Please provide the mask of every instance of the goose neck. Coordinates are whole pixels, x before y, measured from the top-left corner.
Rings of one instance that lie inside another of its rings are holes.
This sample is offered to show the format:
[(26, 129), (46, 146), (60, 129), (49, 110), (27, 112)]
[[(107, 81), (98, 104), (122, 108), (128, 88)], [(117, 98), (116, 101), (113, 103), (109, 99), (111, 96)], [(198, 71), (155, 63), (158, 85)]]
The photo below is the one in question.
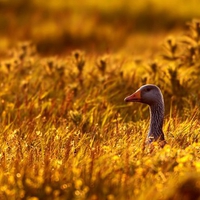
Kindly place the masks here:
[(163, 103), (156, 103), (158, 104), (151, 105), (150, 108), (150, 126), (149, 130), (148, 137), (149, 138), (153, 140), (162, 139), (164, 140), (164, 135), (162, 130), (164, 118), (164, 107)]

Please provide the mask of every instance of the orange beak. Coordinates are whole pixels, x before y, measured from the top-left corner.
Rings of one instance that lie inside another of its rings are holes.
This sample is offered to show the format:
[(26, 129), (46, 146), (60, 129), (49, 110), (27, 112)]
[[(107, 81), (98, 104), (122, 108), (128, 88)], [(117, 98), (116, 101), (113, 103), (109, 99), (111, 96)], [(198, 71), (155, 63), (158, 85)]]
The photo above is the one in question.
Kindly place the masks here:
[(125, 102), (140, 102), (141, 100), (141, 94), (140, 90), (137, 90), (136, 92), (129, 96), (124, 99)]

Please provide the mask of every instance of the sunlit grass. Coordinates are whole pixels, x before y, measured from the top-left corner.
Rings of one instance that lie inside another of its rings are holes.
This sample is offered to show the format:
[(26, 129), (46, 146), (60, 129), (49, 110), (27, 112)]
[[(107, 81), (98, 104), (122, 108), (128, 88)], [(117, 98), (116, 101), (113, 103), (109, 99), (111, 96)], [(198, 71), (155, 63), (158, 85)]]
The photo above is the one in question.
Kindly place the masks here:
[[(164, 1), (152, 0), (136, 2), (129, 0), (125, 2), (120, 0), (116, 1), (93, 1), (89, 0), (81, 1), (67, 1), (61, 0), (57, 1), (17, 0), (14, 2), (8, 0), (0, 2), (0, 34), (1, 38), (0, 53), (2, 53), (4, 49), (16, 44), (18, 40), (27, 39), (31, 39), (37, 44), (39, 52), (46, 54), (53, 53), (61, 53), (72, 48), (78, 48), (82, 47), (86, 50), (91, 52), (95, 50), (103, 52), (107, 50), (117, 51), (126, 45), (132, 44), (140, 53), (145, 49), (155, 45), (154, 43), (160, 42), (159, 35), (173, 30), (178, 29), (184, 25), (185, 21), (200, 17), (199, 6), (199, 0), (193, 0), (184, 3), (180, 0), (162, 2)], [(140, 33), (145, 35), (152, 34), (155, 42), (151, 42), (142, 38), (138, 41)]]
[[(194, 20), (190, 23), (195, 33), (184, 39), (180, 38), (176, 41), (173, 37), (163, 42), (163, 50), (158, 58), (153, 61), (130, 59), (130, 55), (126, 56), (105, 53), (104, 55), (92, 54), (79, 50), (73, 51), (63, 57), (43, 57), (37, 53), (35, 45), (30, 42), (21, 43), (9, 52), (7, 57), (1, 59), (0, 72), (0, 140), (1, 144), (0, 159), (0, 199), (110, 199), (191, 199), (199, 197), (200, 156), (199, 93), (199, 63), (200, 55), (199, 46), (200, 32), (198, 20)], [(125, 104), (123, 98), (145, 83), (153, 83), (159, 85), (164, 95), (166, 107), (166, 114), (164, 128), (167, 144), (163, 149), (156, 143), (151, 146), (146, 146), (145, 142), (149, 124), (148, 111), (147, 106), (136, 104)]]

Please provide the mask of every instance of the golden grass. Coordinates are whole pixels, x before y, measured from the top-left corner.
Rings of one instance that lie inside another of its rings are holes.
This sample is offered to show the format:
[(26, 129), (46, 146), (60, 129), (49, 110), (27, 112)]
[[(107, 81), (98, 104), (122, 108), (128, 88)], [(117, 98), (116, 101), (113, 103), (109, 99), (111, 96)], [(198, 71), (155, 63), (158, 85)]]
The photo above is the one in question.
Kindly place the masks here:
[[(20, 40), (30, 39), (36, 44), (40, 53), (46, 54), (53, 54), (62, 53), (67, 50), (69, 51), (73, 48), (78, 48), (82, 47), (87, 51), (94, 52), (95, 50), (99, 52), (104, 52), (108, 50), (113, 50), (118, 51), (127, 46), (130, 52), (143, 53), (144, 48), (146, 52), (149, 45), (157, 46), (153, 43), (157, 43), (161, 34), (165, 35), (174, 29), (180, 30), (187, 20), (200, 17), (199, 7), (200, 3), (198, 0), (192, 0), (184, 3), (180, 0), (172, 0), (166, 1), (152, 0), (137, 2), (130, 0), (124, 1), (120, 0), (108, 2), (104, 0), (100, 1), (101, 2), (88, 0), (69, 1), (59, 0), (55, 1), (51, 0), (47, 1), (43, 0), (17, 0), (13, 2), (6, 0), (0, 2), (0, 34), (1, 38), (0, 49), (0, 54), (4, 53), (4, 49), (14, 45)], [(144, 40), (150, 35), (153, 35), (151, 39)], [(141, 38), (137, 36), (145, 35)]]
[[(0, 140), (1, 144), (0, 159), (0, 199), (88, 199), (92, 200), (103, 199), (169, 199), (197, 199), (200, 195), (200, 165), (199, 86), (198, 82), (200, 73), (199, 68), (200, 51), (199, 47), (200, 33), (198, 20), (193, 20), (190, 27), (193, 31), (184, 41), (171, 38), (164, 43), (164, 51), (161, 56), (153, 62), (141, 61), (134, 61), (116, 55), (92, 56), (78, 50), (61, 58), (57, 57), (43, 57), (38, 54), (33, 44), (28, 42), (19, 44), (11, 53), (10, 58), (1, 60), (0, 75), (1, 82), (0, 97)], [(167, 143), (165, 147), (161, 148), (156, 143), (151, 147), (145, 146), (146, 133), (148, 129), (148, 110), (146, 106), (135, 104), (127, 104), (123, 102), (124, 97), (131, 93), (141, 85), (147, 83), (153, 83), (159, 85), (164, 94), (166, 106), (166, 115), (164, 127)]]

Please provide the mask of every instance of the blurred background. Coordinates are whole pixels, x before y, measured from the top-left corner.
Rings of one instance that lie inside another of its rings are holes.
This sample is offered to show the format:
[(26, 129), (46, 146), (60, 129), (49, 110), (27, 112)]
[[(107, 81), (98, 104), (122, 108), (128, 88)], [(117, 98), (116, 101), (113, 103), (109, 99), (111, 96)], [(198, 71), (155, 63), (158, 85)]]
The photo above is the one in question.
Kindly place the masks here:
[(178, 31), (183, 30), (186, 26), (186, 22), (194, 18), (200, 17), (200, 0), (170, 0), (166, 1), (154, 0), (143, 0), (139, 1), (127, 0), (103, 0), (99, 1), (89, 0), (16, 0), (0, 0), (0, 53), (13, 46), (20, 41), (33, 41), (37, 46), (39, 53), (47, 55), (50, 54), (63, 54), (74, 49), (83, 49), (88, 52), (122, 51), (139, 54), (150, 49), (156, 50), (159, 43), (169, 34), (173, 34)]

